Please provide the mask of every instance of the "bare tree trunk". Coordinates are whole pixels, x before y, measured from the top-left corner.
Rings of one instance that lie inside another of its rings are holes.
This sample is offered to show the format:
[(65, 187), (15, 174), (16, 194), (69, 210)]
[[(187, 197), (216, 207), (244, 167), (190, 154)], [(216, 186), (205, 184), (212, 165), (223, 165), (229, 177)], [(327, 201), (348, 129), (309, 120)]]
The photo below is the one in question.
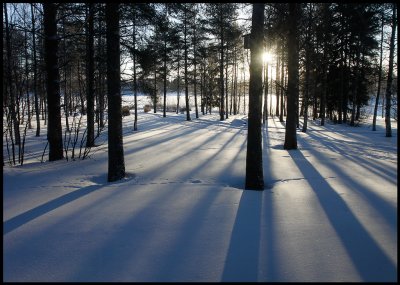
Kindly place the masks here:
[(264, 126), (268, 118), (268, 67), (269, 69), (268, 64), (267, 62), (264, 62), (264, 97), (263, 114), (262, 119)]
[(63, 97), (64, 95), (64, 108), (66, 127), (66, 131), (70, 131), (68, 115), (68, 98), (67, 85), (68, 87), (67, 76), (67, 71), (68, 67), (66, 63), (67, 62), (66, 47), (65, 28), (65, 23), (63, 18), (62, 22), (63, 30), (62, 28), (63, 46), (63, 54), (64, 52), (63, 64), (64, 88)]
[(384, 16), (383, 11), (381, 17), (382, 17), (381, 22), (381, 30), (380, 49), (380, 56), (378, 74), (378, 83), (376, 99), (375, 103), (373, 116), (372, 131), (376, 131), (376, 123), (377, 113), (380, 96), (381, 86), (382, 76), (382, 72), (383, 52), (383, 46), (384, 26)]
[[(10, 107), (9, 105), (10, 111), (12, 124), (14, 128), (15, 145), (19, 145), (20, 143), (19, 120), (18, 122), (17, 118), (15, 100), (15, 95), (13, 86), (12, 67), (11, 69), (12, 63), (12, 58), (11, 39), (9, 31), (10, 31), (8, 20), (7, 6), (6, 3), (3, 3), (4, 7), (5, 18), (6, 34), (6, 39), (7, 61), (7, 70), (8, 82), (10, 102)], [(14, 153), (14, 143), (13, 145), (13, 155)]]
[[(228, 119), (228, 108), (229, 104), (228, 95), (228, 64), (227, 62), (225, 65), (225, 119)], [(226, 60), (228, 62), (228, 57), (227, 55)]]
[(32, 39), (33, 47), (32, 45), (33, 55), (33, 77), (34, 75), (33, 82), (34, 102), (35, 106), (36, 122), (36, 137), (40, 137), (40, 119), (38, 99), (37, 88), (37, 68), (36, 47), (36, 41), (35, 20), (33, 7), (34, 3), (31, 3), (32, 26)]
[(158, 112), (157, 111), (157, 100), (158, 102), (157, 97), (157, 73), (156, 66), (154, 66), (154, 97), (153, 95), (154, 113)]
[[(352, 98), (353, 96), (352, 105), (352, 111), (350, 125), (353, 126), (355, 125), (355, 121), (356, 103), (356, 95), (358, 91), (359, 73), (360, 73), (359, 68), (359, 62), (360, 50), (359, 52), (358, 50), (356, 57), (356, 62), (355, 73), (356, 75), (355, 82), (353, 85), (353, 91)], [(359, 48), (357, 49), (359, 50)]]
[(134, 94), (134, 103), (135, 107), (134, 124), (133, 131), (137, 131), (138, 112), (137, 101), (137, 82), (136, 63), (136, 10), (134, 10), (133, 17), (132, 39), (133, 41), (133, 74)]
[(193, 44), (194, 52), (193, 50), (193, 54), (194, 60), (193, 58), (194, 64), (194, 88), (193, 86), (194, 90), (195, 110), (195, 114), (196, 118), (199, 118), (198, 110), (197, 95), (197, 71), (196, 66), (197, 68), (196, 50), (197, 46), (196, 37), (196, 25), (194, 25), (194, 29)]
[[(105, 95), (105, 72), (104, 72), (106, 68), (104, 65), (104, 60), (100, 60), (99, 65), (99, 84), (100, 86), (98, 94), (99, 100), (99, 124), (98, 133), (100, 132), (99, 129), (104, 127), (104, 123)], [(101, 32), (99, 35), (99, 54), (104, 57), (105, 51), (104, 52), (105, 45), (103, 42)], [(102, 22), (100, 19), (99, 24), (99, 29), (102, 30)], [(137, 112), (135, 108), (135, 117)], [(135, 106), (137, 105), (135, 100)], [(135, 65), (135, 60), (134, 63)], [(134, 71), (135, 73), (135, 68)], [(136, 96), (135, 99), (136, 101)], [(136, 116), (135, 119), (136, 121)]]
[(280, 75), (279, 68), (281, 59), (280, 58), (278, 54), (277, 55), (276, 75), (276, 79), (275, 81), (276, 89), (276, 107), (275, 114), (278, 118), (279, 117), (280, 111), (279, 105), (280, 95), (280, 89), (279, 85), (280, 79)]
[(282, 39), (281, 52), (281, 73), (280, 82), (281, 86), (280, 91), (281, 95), (280, 96), (280, 111), (279, 118), (280, 122), (284, 122), (283, 118), (284, 112), (284, 88), (283, 90), (285, 80), (284, 67), (285, 58), (284, 51), (284, 46), (283, 41)]
[(43, 3), (44, 17), (45, 48), (45, 57), (47, 77), (47, 95), (48, 117), (48, 135), (47, 135), (49, 143), (49, 161), (59, 160), (63, 158), (62, 130), (61, 121), (60, 94), (59, 77), (59, 71), (57, 54), (58, 46), (57, 25), (57, 21), (56, 17), (57, 13), (57, 8), (55, 4), (51, 3)]
[(224, 119), (225, 108), (224, 103), (224, 52), (224, 39), (223, 18), (223, 10), (222, 6), (223, 4), (221, 2), (220, 7), (220, 55), (221, 53), (220, 62), (220, 112), (220, 120), (223, 121)]
[(387, 83), (386, 90), (386, 108), (385, 117), (386, 133), (386, 137), (391, 137), (392, 135), (391, 124), (390, 116), (391, 108), (391, 101), (392, 87), (393, 75), (394, 47), (394, 41), (396, 34), (397, 19), (396, 10), (397, 4), (393, 3), (392, 29), (392, 30), (390, 42), (389, 59), (389, 66)]
[(201, 102), (200, 106), (202, 114), (203, 115), (205, 114), (204, 105), (205, 102), (204, 101), (205, 95), (204, 97), (205, 81), (205, 69), (203, 65), (201, 65), (200, 76), (201, 83), (200, 84), (200, 98)]
[(289, 24), (288, 47), (288, 66), (287, 109), (286, 127), (285, 136), (284, 149), (288, 150), (293, 149), (297, 149), (296, 124), (296, 103), (298, 96), (298, 80), (299, 82), (298, 67), (299, 63), (298, 34), (297, 27), (298, 23), (299, 9), (298, 4), (294, 3), (289, 3)]
[[(31, 106), (30, 102), (29, 85), (29, 74), (28, 59), (29, 61), (28, 52), (28, 41), (27, 30), (25, 30), (25, 68), (26, 86), (27, 106), (28, 124), (28, 128), (31, 129), (32, 129), (31, 118)], [(26, 14), (24, 11), (24, 22), (26, 25), (26, 17), (25, 19)]]
[(262, 113), (261, 109), (262, 97), (262, 62), (258, 59), (262, 57), (263, 49), (263, 42), (264, 10), (264, 3), (257, 3), (253, 5), (252, 19), (251, 38), (250, 44), (251, 50), (250, 77), (249, 96), (248, 136), (246, 163), (246, 176), (245, 189), (258, 190), (263, 190), (264, 188), (263, 168), (262, 157), (262, 145), (261, 122)]
[(187, 13), (186, 8), (188, 7), (185, 7), (184, 30), (184, 55), (185, 67), (184, 65), (185, 73), (185, 95), (186, 115), (186, 120), (189, 121), (191, 120), (190, 115), (189, 97), (188, 86), (188, 53), (187, 34)]
[(177, 105), (176, 114), (180, 113), (179, 112), (180, 104), (180, 50), (178, 50), (178, 56), (177, 73)]
[(88, 4), (88, 17), (87, 40), (87, 73), (86, 77), (87, 83), (87, 88), (86, 92), (87, 96), (87, 130), (86, 147), (94, 147), (94, 28), (93, 17), (94, 19), (93, 3), (89, 2)]
[(109, 119), (108, 140), (108, 182), (111, 182), (119, 180), (125, 177), (124, 152), (123, 145), (122, 122), (122, 118), (121, 101), (122, 103), (120, 84), (120, 51), (119, 20), (119, 3), (109, 2), (106, 5), (107, 47), (107, 78)]
[[(163, 69), (163, 79), (164, 83), (163, 90), (163, 117), (166, 117), (166, 103), (167, 83), (167, 35), (165, 30), (163, 37), (164, 35), (164, 41), (163, 60), (164, 64)], [(166, 3), (165, 10), (165, 20), (168, 21), (168, 3)]]
[(233, 112), (235, 116), (238, 113), (237, 106), (238, 87), (238, 65), (237, 61), (236, 46), (235, 49), (235, 53), (234, 51), (235, 56), (234, 60), (235, 64), (234, 65), (234, 93)]

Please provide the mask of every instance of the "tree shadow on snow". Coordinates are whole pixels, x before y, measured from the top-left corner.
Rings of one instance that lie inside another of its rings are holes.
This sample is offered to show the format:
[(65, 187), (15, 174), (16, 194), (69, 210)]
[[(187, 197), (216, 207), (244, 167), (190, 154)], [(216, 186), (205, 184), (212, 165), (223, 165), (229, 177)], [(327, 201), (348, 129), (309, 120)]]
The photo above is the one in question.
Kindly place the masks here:
[(79, 189), (64, 195), (45, 203), (25, 212), (18, 215), (8, 220), (3, 223), (3, 235), (7, 234), (20, 227), (54, 210), (83, 197), (95, 191), (100, 189), (103, 185), (96, 184), (85, 187)]
[[(274, 181), (271, 170), (270, 149), (269, 151), (270, 139), (268, 133), (267, 128), (263, 128), (262, 134), (263, 138), (263, 159), (264, 185), (264, 191), (260, 191), (244, 190), (241, 197), (238, 208), (232, 232), (221, 281), (225, 282), (229, 281), (234, 282), (255, 282), (260, 280), (259, 274), (267, 274), (269, 280), (274, 280), (276, 277), (276, 269), (274, 266), (274, 223), (273, 219), (272, 188)], [(261, 248), (262, 244), (261, 240), (269, 240), (265, 248)], [(260, 268), (260, 264), (268, 264), (268, 268)], [(265, 222), (265, 229), (263, 223)]]
[(326, 215), (341, 241), (349, 256), (363, 281), (387, 281), (392, 282), (397, 279), (397, 268), (385, 254), (378, 245), (340, 196), (326, 181), (298, 149), (288, 152), (295, 163), (301, 171), (314, 191)]

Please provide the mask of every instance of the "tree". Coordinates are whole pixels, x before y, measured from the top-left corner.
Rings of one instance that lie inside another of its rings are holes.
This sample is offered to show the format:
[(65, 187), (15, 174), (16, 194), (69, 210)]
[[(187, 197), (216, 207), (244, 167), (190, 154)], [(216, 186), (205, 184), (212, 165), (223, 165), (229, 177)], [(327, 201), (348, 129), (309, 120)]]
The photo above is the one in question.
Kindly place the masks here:
[(287, 110), (287, 114), (285, 136), (284, 149), (290, 150), (291, 149), (297, 149), (296, 126), (296, 104), (298, 96), (298, 59), (299, 55), (298, 40), (298, 25), (299, 9), (298, 4), (294, 3), (289, 3), (289, 22), (288, 45), (288, 75)]
[(397, 4), (393, 3), (392, 26), (392, 31), (390, 40), (389, 53), (389, 66), (387, 82), (386, 91), (386, 100), (385, 119), (386, 133), (386, 137), (391, 137), (392, 135), (390, 115), (391, 103), (392, 87), (393, 75), (394, 47), (394, 42), (396, 35), (397, 18), (396, 11)]
[(247, 157), (246, 155), (246, 177), (245, 188), (253, 190), (264, 190), (264, 185), (262, 155), (261, 117), (262, 117), (261, 107), (263, 87), (262, 84), (262, 65), (263, 43), (264, 7), (265, 4), (261, 3), (253, 3), (252, 21), (250, 45), (251, 57), (250, 68), (249, 103), (248, 128)]
[(87, 36), (86, 58), (87, 62), (87, 66), (86, 70), (87, 72), (86, 77), (87, 87), (86, 91), (87, 97), (87, 134), (86, 147), (94, 147), (94, 27), (94, 23), (93, 19), (94, 15), (93, 7), (93, 3), (88, 3)]
[(188, 51), (189, 47), (188, 38), (188, 33), (189, 19), (191, 11), (190, 6), (187, 6), (187, 4), (183, 4), (184, 22), (184, 65), (185, 75), (184, 79), (185, 85), (185, 95), (186, 115), (186, 120), (189, 121), (191, 120), (190, 113), (189, 101), (188, 80)]
[(35, 19), (34, 8), (33, 10), (34, 5), (35, 4), (31, 3), (31, 7), (32, 27), (32, 41), (33, 47), (32, 45), (33, 59), (33, 75), (34, 77), (33, 82), (34, 102), (36, 118), (36, 137), (40, 137), (40, 128), (39, 107), (38, 101), (37, 86), (37, 68), (36, 47), (36, 36), (35, 23)]
[(307, 24), (304, 41), (304, 61), (305, 69), (303, 99), (303, 114), (304, 120), (302, 129), (302, 133), (307, 131), (308, 117), (308, 110), (310, 94), (310, 75), (312, 67), (311, 68), (312, 60), (312, 34), (313, 12), (313, 4), (308, 2), (307, 7)]
[(110, 2), (106, 4), (106, 19), (107, 41), (107, 77), (108, 99), (108, 115), (109, 119), (108, 134), (108, 182), (111, 182), (119, 180), (125, 177), (124, 152), (123, 147), (122, 122), (122, 110), (121, 102), (122, 102), (120, 86), (120, 52), (119, 19), (119, 3)]
[(322, 77), (322, 85), (320, 105), (320, 110), (321, 126), (325, 125), (326, 110), (326, 106), (328, 85), (328, 72), (329, 62), (328, 64), (329, 56), (329, 50), (330, 46), (328, 40), (329, 35), (328, 32), (328, 27), (330, 26), (330, 22), (331, 16), (329, 12), (329, 3), (322, 3), (322, 17), (323, 15), (322, 27), (323, 33), (321, 37), (322, 43), (323, 54), (322, 65), (323, 66), (322, 71), (323, 76)]
[(57, 21), (56, 17), (57, 13), (57, 6), (53, 3), (43, 3), (44, 17), (45, 50), (45, 56), (47, 79), (46, 83), (47, 91), (48, 121), (48, 132), (47, 136), (49, 144), (49, 161), (59, 160), (63, 158), (62, 129), (61, 124), (61, 111), (60, 102), (59, 79), (59, 71), (57, 55), (58, 47), (57, 25)]
[(133, 63), (132, 67), (133, 71), (132, 75), (133, 79), (134, 106), (135, 113), (134, 116), (134, 120), (133, 131), (137, 131), (138, 127), (137, 125), (138, 119), (138, 113), (137, 109), (138, 101), (137, 103), (138, 82), (137, 78), (138, 48), (139, 44), (138, 37), (138, 29), (145, 26), (149, 25), (152, 19), (154, 19), (155, 13), (153, 7), (148, 3), (132, 3), (127, 11), (127, 17), (132, 21), (132, 25), (129, 29), (131, 33), (130, 37), (131, 39), (131, 44), (129, 48)]
[(12, 148), (13, 162), (15, 165), (15, 147), (12, 132), (14, 128), (15, 142), (16, 145), (20, 145), (19, 121), (17, 119), (16, 112), (16, 108), (15, 103), (16, 105), (15, 95), (13, 86), (12, 65), (12, 55), (11, 40), (9, 23), (8, 19), (7, 6), (4, 2), (4, 11), (6, 34), (6, 44), (7, 64), (7, 68), (6, 72), (8, 92), (9, 103), (9, 112), (11, 117), (8, 121), (9, 125), (8, 129), (10, 133), (10, 137), (12, 141)]
[(225, 113), (228, 109), (225, 101), (224, 74), (225, 60), (226, 38), (227, 31), (230, 27), (230, 24), (235, 12), (235, 3), (213, 3), (208, 5), (206, 10), (208, 18), (208, 32), (215, 36), (219, 41), (219, 51), (220, 55), (219, 60), (219, 93), (220, 119), (221, 121), (225, 120)]

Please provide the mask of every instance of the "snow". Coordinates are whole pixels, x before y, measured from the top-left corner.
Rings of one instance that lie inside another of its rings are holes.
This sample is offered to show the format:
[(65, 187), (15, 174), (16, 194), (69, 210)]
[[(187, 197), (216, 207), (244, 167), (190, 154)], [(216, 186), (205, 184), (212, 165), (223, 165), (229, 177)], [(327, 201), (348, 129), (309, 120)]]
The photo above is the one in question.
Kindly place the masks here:
[[(323, 128), (317, 122), (309, 121), (307, 133), (297, 132), (299, 150), (283, 151), (284, 127), (277, 118), (270, 118), (263, 130), (263, 160), (266, 189), (262, 191), (244, 190), (247, 131), (247, 117), (243, 115), (230, 116), (227, 121), (219, 121), (219, 114), (203, 115), (196, 119), (192, 108), (191, 121), (185, 121), (186, 115), (170, 113), (164, 119), (161, 113), (145, 113), (140, 109), (137, 133), (132, 131), (133, 114), (123, 118), (126, 179), (107, 184), (107, 153), (106, 130), (96, 141), (100, 146), (94, 148), (85, 160), (40, 162), (46, 140), (44, 126), (40, 138), (35, 137), (35, 128), (28, 131), (25, 165), (11, 167), (6, 163), (3, 169), (3, 281), (72, 282), (97, 281), (166, 281), (171, 282), (188, 281), (295, 281), (302, 282), (347, 281), (351, 282), (370, 281), (397, 281), (397, 123), (392, 123), (393, 137), (385, 138), (384, 122), (379, 115), (377, 132), (371, 130), (370, 119), (359, 127), (327, 123)], [(3, 141), (3, 156), (7, 159), (7, 153)]]

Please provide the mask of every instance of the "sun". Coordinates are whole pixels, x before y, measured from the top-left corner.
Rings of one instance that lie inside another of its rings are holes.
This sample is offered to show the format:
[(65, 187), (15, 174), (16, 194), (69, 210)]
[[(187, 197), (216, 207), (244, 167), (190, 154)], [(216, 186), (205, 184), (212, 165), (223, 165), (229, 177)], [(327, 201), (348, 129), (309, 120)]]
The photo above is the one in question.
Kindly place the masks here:
[(275, 57), (272, 53), (268, 52), (264, 52), (263, 55), (263, 61), (267, 63), (271, 63), (272, 62), (274, 57)]

